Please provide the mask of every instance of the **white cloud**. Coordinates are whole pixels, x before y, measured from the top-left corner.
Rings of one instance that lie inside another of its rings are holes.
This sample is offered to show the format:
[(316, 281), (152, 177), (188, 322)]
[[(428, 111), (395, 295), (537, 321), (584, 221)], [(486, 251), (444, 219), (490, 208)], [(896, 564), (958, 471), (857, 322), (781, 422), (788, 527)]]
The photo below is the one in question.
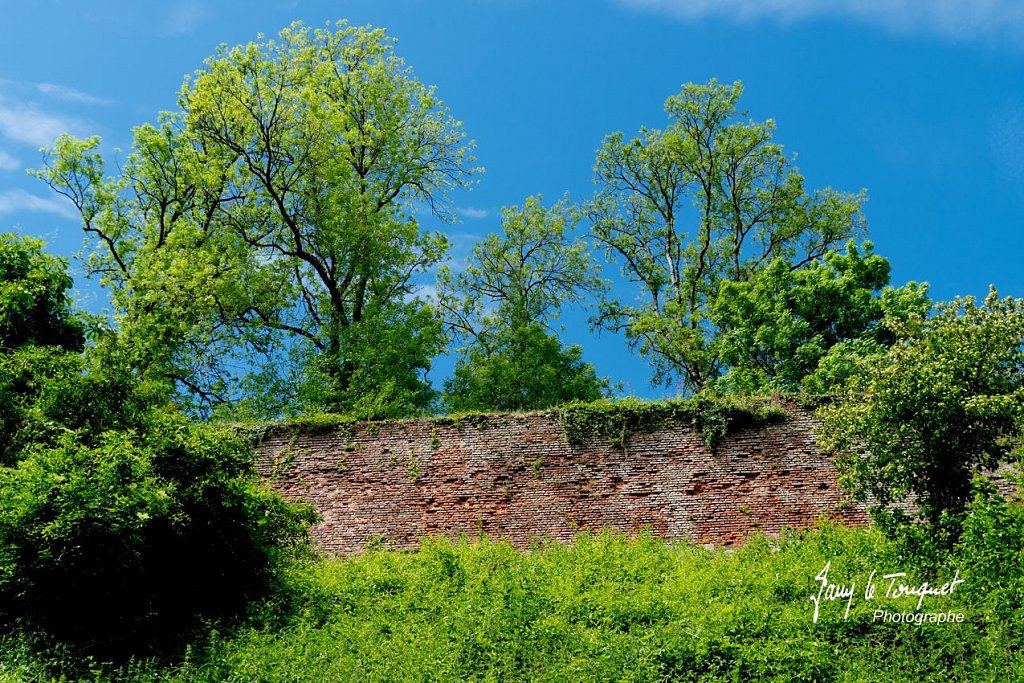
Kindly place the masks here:
[(459, 231), (455, 232), (445, 232), (449, 242), (451, 257), (457, 259), (462, 259), (468, 256), (476, 245), (482, 239), (482, 235), (472, 232)]
[(112, 104), (112, 100), (91, 95), (74, 88), (57, 84), (45, 83), (40, 83), (36, 85), (38, 91), (46, 95), (61, 101), (103, 106), (107, 106)]
[(82, 123), (70, 117), (64, 117), (45, 112), (30, 104), (16, 103), (8, 103), (0, 98), (0, 133), (13, 141), (39, 147), (52, 145), (55, 139), (62, 133), (68, 132), (73, 133), (80, 132), (84, 127)]
[(469, 219), (477, 220), (486, 218), (490, 214), (487, 210), (470, 207), (463, 207), (456, 210), (459, 215)]
[(22, 166), (21, 162), (15, 157), (1, 149), (0, 150), (0, 171), (15, 171), (21, 168)]
[(0, 193), (0, 216), (18, 212), (25, 212), (48, 213), (67, 218), (77, 218), (78, 214), (70, 201), (62, 197), (41, 197), (20, 189), (8, 190)]
[(614, 0), (619, 4), (630, 8), (666, 13), (685, 21), (694, 21), (710, 17), (744, 22), (771, 20), (788, 23), (824, 18), (848, 19), (879, 26), (896, 33), (928, 33), (954, 39), (1018, 38), (1024, 35), (1024, 3), (1017, 0), (717, 0)]
[(184, 0), (171, 5), (167, 19), (166, 30), (171, 35), (186, 35), (192, 33), (206, 16), (206, 10), (198, 0)]

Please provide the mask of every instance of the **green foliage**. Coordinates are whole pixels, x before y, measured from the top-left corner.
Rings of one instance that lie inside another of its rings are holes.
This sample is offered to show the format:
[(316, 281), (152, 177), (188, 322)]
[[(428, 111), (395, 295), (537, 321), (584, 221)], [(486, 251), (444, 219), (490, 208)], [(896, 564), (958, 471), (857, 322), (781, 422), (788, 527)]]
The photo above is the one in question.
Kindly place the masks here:
[(84, 343), (84, 324), (80, 317), (73, 314), (67, 291), (73, 286), (64, 260), (45, 253), (42, 240), (0, 232), (0, 354), (25, 345), (52, 346), (70, 350), (80, 350)]
[(269, 585), (274, 555), (281, 541), (301, 536), (310, 512), (288, 506), (253, 477), (251, 451), (218, 430), (190, 425), (181, 417), (155, 419), (146, 432), (108, 431), (94, 438), (95, 445), (84, 444), (74, 432), (64, 432), (55, 444), (34, 446), (13, 468), (0, 468), (0, 596), (0, 622), (113, 657), (154, 647), (172, 648), (197, 625), (197, 617), (218, 617), (242, 612), (247, 600), (264, 593)]
[[(0, 350), (0, 574), (0, 628), (73, 647), (81, 653), (113, 658), (176, 648), (203, 619), (240, 614), (249, 599), (265, 594), (275, 574), (276, 559), (282, 546), (302, 537), (313, 515), (308, 508), (286, 504), (257, 479), (253, 451), (217, 428), (192, 425), (166, 404), (166, 392), (132, 371), (123, 342), (112, 334), (100, 334), (83, 353), (72, 335), (44, 343), (58, 326), (81, 334), (82, 326), (62, 295), (70, 284), (63, 262), (44, 256), (36, 243), (27, 243), (34, 251), (34, 260), (54, 267), (48, 275), (56, 287), (33, 287), (33, 270), (23, 271), (24, 288), (46, 305), (25, 300), (19, 310), (43, 311), (48, 305), (55, 314), (23, 317), (23, 323), (39, 327), (19, 329), (21, 344)], [(17, 291), (18, 279), (6, 291)]]
[(25, 445), (32, 440), (29, 414), (39, 394), (44, 388), (69, 371), (69, 365), (73, 367), (78, 363), (68, 362), (68, 354), (62, 350), (45, 347), (27, 347), (18, 350), (0, 353), (0, 434), (4, 438), (0, 442), (0, 466), (11, 464), (16, 461)]
[(539, 197), (529, 197), (522, 207), (504, 208), (502, 224), (504, 235), (489, 235), (476, 245), (465, 269), (456, 274), (445, 266), (438, 275), (438, 303), (450, 333), (462, 344), (453, 377), (446, 381), (443, 403), (447, 411), (508, 411), (542, 409), (573, 400), (595, 400), (608, 390), (610, 382), (598, 378), (593, 367), (583, 361), (580, 346), (564, 347), (550, 328), (566, 303), (582, 303), (587, 295), (602, 291), (606, 286), (583, 243), (571, 237), (575, 220), (565, 200), (546, 210)]
[[(847, 620), (838, 601), (824, 604), (817, 624), (809, 598), (819, 587), (813, 578), (830, 562), (830, 577), (863, 585), (871, 571), (906, 571), (912, 584), (924, 580), (917, 568), (895, 563), (892, 548), (876, 530), (825, 526), (802, 534), (787, 534), (779, 542), (757, 538), (730, 553), (666, 544), (645, 536), (631, 540), (613, 534), (579, 535), (573, 544), (541, 544), (527, 552), (486, 540), (475, 543), (430, 540), (417, 552), (370, 551), (357, 557), (295, 565), (285, 591), (264, 607), (265, 625), (242, 628), (197, 644), (187, 662), (169, 668), (143, 662), (97, 675), (97, 680), (208, 682), (265, 680), (358, 682), (541, 681), (664, 683), (738, 681), (994, 681), (1015, 680), (1024, 670), (1016, 618), (998, 619), (991, 602), (960, 594), (926, 599), (925, 611), (964, 613), (961, 624), (895, 624), (872, 621), (873, 610), (910, 611), (915, 600), (856, 600)], [(14, 646), (8, 669), (30, 666)]]
[[(877, 521), (894, 533), (914, 518), (931, 525), (926, 533), (953, 542), (965, 507), (970, 498), (970, 480), (975, 473), (1014, 459), (1024, 428), (1024, 302), (1015, 298), (999, 299), (994, 289), (980, 306), (970, 297), (939, 305), (931, 318), (913, 316), (895, 329), (899, 337), (885, 355), (867, 359), (863, 373), (856, 376), (841, 401), (824, 410), (823, 445), (837, 452), (843, 482), (858, 499), (871, 501)], [(916, 511), (902, 505), (909, 500), (916, 505)]]
[(1014, 500), (1007, 500), (997, 495), (991, 482), (978, 476), (973, 483), (972, 498), (966, 508), (962, 532), (955, 553), (969, 579), (964, 594), (990, 606), (992, 620), (1004, 621), (1014, 628), (1014, 642), (1024, 642), (1024, 625), (1019, 618), (1024, 606), (1024, 509), (1019, 496)]
[(728, 395), (720, 396), (703, 393), (691, 398), (656, 402), (627, 399), (586, 403), (579, 402), (562, 406), (558, 411), (568, 443), (581, 444), (591, 437), (607, 438), (614, 446), (625, 448), (632, 433), (648, 433), (669, 427), (678, 422), (688, 424), (701, 435), (707, 447), (713, 450), (722, 437), (732, 429), (759, 426), (784, 419), (787, 413), (769, 397)]
[[(69, 352), (80, 351), (85, 343), (85, 320), (73, 311), (67, 292), (72, 285), (65, 261), (46, 253), (41, 240), (5, 233), (0, 235), (0, 466), (14, 462), (26, 441), (30, 440), (29, 413), (41, 393), (49, 393), (51, 404), (66, 399), (55, 392), (47, 392), (46, 387), (58, 379), (72, 382), (79, 371)], [(75, 408), (74, 396), (67, 396), (67, 402)]]
[(72, 432), (85, 443), (106, 431), (145, 428), (147, 415), (163, 396), (160, 387), (138, 380), (112, 350), (117, 341), (109, 339), (84, 354), (70, 353), (59, 348), (28, 345), (0, 355), (0, 427), (3, 438), (0, 465), (14, 463), (34, 444), (53, 444), (64, 432)]
[[(77, 353), (84, 348), (87, 319), (73, 309), (67, 294), (72, 285), (66, 262), (45, 252), (41, 241), (4, 233), (0, 237), (0, 466), (14, 464), (27, 444), (48, 438), (63, 429), (98, 431), (118, 424), (121, 418), (138, 407), (120, 388), (122, 378), (114, 377), (118, 371), (99, 362), (91, 363), (91, 373), (84, 373), (90, 362)], [(91, 358), (99, 358), (101, 349), (96, 349)]]
[(820, 259), (863, 229), (860, 207), (865, 198), (826, 190), (808, 194), (802, 177), (773, 140), (775, 123), (746, 121), (739, 106), (742, 84), (720, 85), (713, 80), (704, 85), (687, 84), (664, 104), (672, 123), (664, 130), (641, 128), (639, 136), (628, 141), (620, 131), (605, 137), (594, 168), (600, 191), (586, 209), (591, 223), (591, 235), (611, 259), (622, 263), (623, 275), (639, 289), (636, 304), (606, 297), (594, 322), (600, 327), (625, 334), (630, 344), (653, 365), (656, 380), (669, 384), (677, 379), (690, 391), (708, 387), (729, 367), (718, 345), (724, 331), (712, 314), (724, 284), (745, 282), (777, 260), (794, 270)]
[(448, 245), (442, 233), (422, 233), (415, 218), (417, 208), (426, 204), (442, 219), (450, 218), (448, 192), (469, 182), (472, 145), (432, 89), (419, 82), (393, 51), (393, 41), (382, 30), (344, 25), (311, 31), (297, 22), (274, 39), (219, 50), (179, 91), (179, 109), (135, 130), (132, 150), (116, 177), (106, 179), (98, 139), (59, 138), (39, 176), (77, 205), (93, 248), (87, 264), (112, 290), (123, 334), (138, 351), (137, 365), (162, 375), (196, 406), (242, 417), (273, 417), (300, 412), (368, 410), (399, 416), (423, 410), (434, 396), (423, 375), (443, 343), (441, 327), (433, 312), (415, 294), (414, 278), (440, 261)]
[(804, 389), (814, 393), (827, 393), (844, 384), (855, 371), (857, 360), (869, 355), (883, 353), (894, 340), (888, 321), (905, 321), (912, 315), (924, 315), (930, 306), (926, 285), (911, 283), (897, 289), (889, 286), (889, 261), (873, 253), (871, 242), (865, 242), (861, 252), (851, 240), (844, 255), (830, 250), (821, 260), (796, 269), (780, 258), (754, 274), (748, 281), (722, 283), (712, 314), (713, 322), (723, 331), (717, 348), (724, 365), (730, 369), (714, 383), (719, 390), (747, 392), (770, 390), (794, 392)]
[[(314, 433), (338, 430), (350, 437), (354, 433), (355, 425), (357, 419), (347, 415), (327, 414), (317, 414), (287, 419), (285, 423), (286, 427), (296, 433)], [(363, 417), (358, 419), (372, 419)]]
[(439, 299), (448, 324), (457, 335), (475, 338), (495, 325), (536, 322), (546, 326), (552, 322), (566, 303), (582, 303), (588, 295), (602, 291), (606, 287), (584, 243), (572, 237), (576, 221), (565, 199), (549, 209), (543, 207), (541, 196), (531, 196), (522, 205), (503, 208), (502, 235), (489, 234), (475, 246), (465, 268), (456, 275), (446, 266), (439, 273)]
[(443, 404), (447, 412), (488, 411), (508, 412), (548, 408), (573, 401), (595, 401), (607, 391), (610, 382), (598, 378), (592, 365), (583, 361), (581, 348), (577, 346), (566, 347), (537, 323), (510, 328), (494, 329), (488, 335), (486, 350), (480, 345), (471, 345), (465, 356), (456, 362), (454, 373), (444, 384)]

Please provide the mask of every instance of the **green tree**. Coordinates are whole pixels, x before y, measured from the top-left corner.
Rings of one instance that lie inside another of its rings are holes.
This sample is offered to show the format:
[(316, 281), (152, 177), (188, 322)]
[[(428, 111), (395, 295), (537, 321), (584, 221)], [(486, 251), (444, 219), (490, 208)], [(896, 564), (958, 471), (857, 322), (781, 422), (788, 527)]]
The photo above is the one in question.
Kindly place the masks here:
[(23, 443), (28, 437), (28, 415), (31, 407), (36, 401), (45, 378), (69, 373), (68, 365), (64, 360), (68, 353), (82, 351), (85, 341), (85, 321), (73, 312), (68, 292), (72, 285), (65, 260), (46, 253), (42, 240), (5, 233), (0, 235), (0, 436), (0, 466), (14, 462)]
[(602, 397), (610, 387), (608, 381), (598, 378), (592, 365), (582, 360), (582, 348), (578, 345), (565, 347), (558, 338), (536, 322), (512, 327), (497, 328), (490, 333), (486, 342), (472, 345), (456, 363), (453, 376), (444, 381), (443, 405), (449, 412), (470, 411), (517, 411), (547, 408), (577, 400), (594, 401)]
[(454, 376), (445, 382), (444, 403), (449, 410), (518, 410), (542, 408), (573, 400), (596, 400), (609, 385), (597, 377), (592, 365), (583, 362), (579, 346), (563, 347), (552, 327), (565, 304), (577, 304), (606, 287), (584, 244), (571, 236), (576, 222), (565, 200), (546, 210), (539, 196), (528, 198), (522, 207), (506, 208), (503, 213), (503, 235), (491, 234), (476, 245), (465, 269), (456, 275), (445, 266), (438, 276), (438, 302), (449, 330), (461, 344), (462, 357), (456, 362)]
[(5, 320), (20, 320), (12, 335), (5, 327), (0, 353), (0, 601), (0, 625), (7, 631), (19, 629), (75, 645), (85, 654), (124, 656), (177, 645), (201, 619), (239, 614), (247, 600), (265, 592), (272, 583), (282, 546), (303, 536), (312, 516), (310, 509), (286, 504), (257, 478), (252, 450), (227, 431), (189, 423), (168, 406), (166, 393), (140, 379), (125, 361), (129, 357), (116, 337), (108, 332), (83, 349), (83, 323), (66, 298), (71, 283), (62, 260), (46, 255), (38, 241), (4, 234), (0, 239), (4, 275), (0, 289), (0, 309)]
[(714, 384), (721, 390), (740, 392), (808, 390), (813, 393), (827, 393), (841, 385), (855, 372), (857, 359), (870, 354), (881, 354), (895, 340), (888, 321), (908, 319), (912, 315), (924, 315), (930, 307), (926, 286), (911, 282), (900, 288), (890, 287), (890, 262), (874, 253), (871, 242), (865, 242), (861, 251), (852, 240), (846, 246), (846, 254), (829, 251), (822, 259), (795, 269), (780, 258), (757, 272), (747, 281), (724, 281), (712, 308), (711, 320), (722, 333), (715, 349), (727, 370)]
[(775, 123), (746, 121), (738, 108), (742, 84), (720, 85), (714, 80), (705, 85), (688, 84), (664, 105), (672, 123), (664, 130), (641, 128), (639, 136), (627, 141), (620, 131), (606, 137), (596, 159), (595, 174), (600, 191), (587, 208), (593, 239), (604, 248), (609, 259), (621, 263), (623, 275), (639, 289), (637, 304), (606, 297), (594, 322), (599, 327), (625, 334), (631, 345), (653, 365), (656, 381), (668, 384), (678, 379), (689, 391), (708, 387), (728, 368), (717, 347), (722, 333), (711, 312), (724, 283), (749, 281), (756, 273), (780, 259), (792, 270), (817, 261), (862, 230), (861, 197), (827, 190), (808, 194), (802, 177), (773, 139)]
[(64, 260), (46, 253), (42, 240), (19, 236), (13, 233), (2, 233), (0, 237), (0, 354), (25, 345), (52, 346), (74, 351), (82, 349), (84, 342), (84, 322), (74, 315), (67, 292), (73, 284), (66, 271), (68, 266)]
[(824, 411), (822, 443), (838, 454), (837, 461), (843, 481), (857, 499), (871, 501), (875, 518), (893, 533), (913, 521), (926, 522), (931, 532), (947, 539), (955, 539), (963, 511), (971, 496), (971, 479), (978, 471), (991, 470), (1018, 455), (1024, 428), (1024, 300), (1012, 298), (999, 299), (994, 289), (979, 306), (971, 296), (937, 306), (933, 317), (912, 316), (904, 323), (895, 325), (898, 338), (886, 354), (865, 359), (862, 372), (854, 377), (841, 401)]
[[(234, 398), (239, 409), (275, 414), (302, 409), (348, 411), (369, 403), (399, 414), (423, 408), (432, 393), (423, 376), (443, 342), (439, 321), (414, 294), (413, 277), (439, 262), (448, 247), (443, 234), (422, 232), (414, 216), (423, 205), (445, 220), (450, 217), (449, 192), (469, 181), (472, 145), (431, 88), (423, 85), (393, 52), (393, 42), (382, 30), (339, 25), (314, 31), (294, 23), (279, 38), (221, 50), (181, 87), (178, 111), (164, 114), (158, 125), (136, 128), (132, 151), (116, 178), (106, 179), (97, 139), (60, 138), (40, 176), (77, 205), (94, 248), (87, 265), (112, 288), (122, 330), (138, 350), (138, 363), (150, 366), (203, 405), (225, 405)], [(396, 338), (415, 341), (390, 346)]]

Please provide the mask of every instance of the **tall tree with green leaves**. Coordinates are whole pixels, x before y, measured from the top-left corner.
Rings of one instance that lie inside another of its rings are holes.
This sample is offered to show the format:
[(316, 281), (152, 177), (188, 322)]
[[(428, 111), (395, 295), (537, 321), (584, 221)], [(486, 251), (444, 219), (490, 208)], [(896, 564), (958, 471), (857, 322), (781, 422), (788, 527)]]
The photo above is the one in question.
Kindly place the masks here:
[(597, 155), (595, 174), (599, 190), (587, 207), (592, 237), (611, 260), (621, 265), (623, 276), (638, 288), (635, 302), (606, 297), (594, 322), (600, 328), (624, 333), (632, 346), (653, 365), (655, 380), (666, 385), (679, 380), (688, 391), (708, 387), (728, 368), (719, 348), (722, 331), (711, 313), (724, 282), (744, 282), (780, 258), (792, 271), (818, 260), (863, 230), (862, 196), (826, 190), (809, 193), (799, 172), (774, 139), (774, 121), (751, 122), (739, 108), (742, 84), (722, 85), (713, 80), (703, 85), (688, 84), (664, 104), (671, 123), (663, 130), (642, 128), (638, 136), (628, 140), (620, 131), (606, 137)]
[(859, 358), (882, 353), (894, 342), (893, 323), (926, 314), (932, 304), (927, 296), (927, 285), (912, 282), (897, 288), (890, 286), (890, 266), (888, 260), (874, 253), (871, 241), (859, 248), (851, 239), (844, 253), (828, 251), (822, 259), (793, 270), (788, 262), (778, 259), (755, 273), (748, 281), (724, 281), (712, 308), (711, 320), (722, 333), (716, 349), (727, 371), (714, 382), (717, 389), (734, 392), (799, 391), (822, 394), (838, 390), (857, 370)]
[[(821, 438), (824, 445), (835, 452), (843, 482), (858, 499), (872, 501), (874, 518), (889, 532), (898, 534), (912, 521), (926, 522), (931, 533), (946, 541), (955, 540), (966, 504), (971, 497), (971, 479), (976, 473), (994, 469), (1004, 462), (1019, 461), (1024, 433), (1024, 299), (1000, 298), (993, 289), (980, 306), (971, 296), (938, 305), (932, 317), (911, 316), (902, 324), (894, 326), (898, 338), (885, 354), (868, 357), (839, 402), (825, 410)], [(907, 509), (906, 502), (914, 503), (916, 508)]]
[(415, 216), (424, 206), (442, 219), (452, 218), (449, 191), (467, 185), (472, 174), (472, 145), (431, 88), (420, 83), (393, 50), (393, 41), (381, 30), (338, 25), (315, 31), (295, 23), (278, 37), (220, 50), (181, 87), (178, 111), (164, 114), (158, 124), (136, 128), (133, 149), (116, 177), (107, 179), (96, 139), (60, 138), (40, 176), (77, 205), (93, 249), (87, 263), (111, 287), (125, 333), (138, 351), (140, 359), (204, 406), (244, 399), (240, 406), (271, 414), (305, 409), (405, 414), (425, 407), (432, 395), (424, 374), (443, 343), (440, 325), (432, 311), (415, 294), (413, 279), (442, 259), (448, 245), (443, 234), (422, 232)]
[(3, 232), (0, 236), (0, 353), (7, 353), (24, 346), (51, 346), (71, 351), (81, 350), (84, 343), (84, 321), (74, 313), (68, 291), (72, 285), (65, 260), (47, 253), (42, 240)]
[(253, 451), (228, 430), (190, 423), (167, 405), (166, 395), (131, 370), (116, 336), (93, 327), (89, 345), (84, 344), (85, 317), (73, 308), (66, 293), (72, 283), (63, 260), (47, 254), (38, 240), (3, 233), (0, 237), (0, 623), (6, 633), (21, 630), (67, 644), (95, 656), (126, 657), (175, 648), (182, 637), (203, 621), (236, 614), (271, 586), (283, 546), (303, 537), (313, 517), (310, 508), (287, 504), (258, 479)]
[(573, 400), (596, 400), (609, 385), (597, 377), (592, 365), (584, 362), (579, 346), (564, 347), (558, 339), (554, 325), (565, 304), (579, 304), (606, 287), (584, 243), (572, 236), (576, 221), (566, 200), (545, 209), (540, 196), (529, 197), (522, 207), (514, 206), (503, 210), (503, 235), (490, 234), (475, 246), (465, 269), (457, 273), (444, 266), (438, 275), (438, 302), (450, 333), (461, 346), (462, 357), (456, 362), (454, 376), (445, 382), (444, 403), (449, 410), (519, 410), (543, 408)]

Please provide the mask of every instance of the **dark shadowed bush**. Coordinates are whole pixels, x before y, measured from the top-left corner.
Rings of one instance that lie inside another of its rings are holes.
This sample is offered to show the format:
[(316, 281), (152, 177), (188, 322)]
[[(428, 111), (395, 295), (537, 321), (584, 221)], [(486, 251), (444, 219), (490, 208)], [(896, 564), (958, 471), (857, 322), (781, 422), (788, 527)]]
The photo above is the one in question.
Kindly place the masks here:
[(108, 656), (172, 647), (202, 618), (216, 618), (241, 613), (247, 601), (262, 594), (270, 584), (279, 546), (302, 535), (311, 513), (288, 505), (258, 482), (252, 467), (252, 453), (224, 432), (187, 423), (181, 416), (163, 416), (147, 432), (108, 431), (86, 446), (72, 431), (60, 437), (55, 445), (34, 447), (16, 466), (0, 469), (0, 621)]
[(188, 422), (167, 400), (167, 388), (147, 380), (128, 345), (112, 333), (94, 334), (94, 344), (83, 348), (85, 324), (70, 307), (65, 291), (72, 285), (63, 261), (46, 255), (37, 241), (0, 234), (0, 631), (17, 634), (25, 642), (61, 643), (77, 655), (116, 658), (175, 649), (202, 619), (216, 619), (241, 613), (251, 599), (264, 595), (275, 577), (278, 556), (286, 545), (303, 537), (313, 513), (286, 503), (258, 480), (252, 450), (224, 430)]

